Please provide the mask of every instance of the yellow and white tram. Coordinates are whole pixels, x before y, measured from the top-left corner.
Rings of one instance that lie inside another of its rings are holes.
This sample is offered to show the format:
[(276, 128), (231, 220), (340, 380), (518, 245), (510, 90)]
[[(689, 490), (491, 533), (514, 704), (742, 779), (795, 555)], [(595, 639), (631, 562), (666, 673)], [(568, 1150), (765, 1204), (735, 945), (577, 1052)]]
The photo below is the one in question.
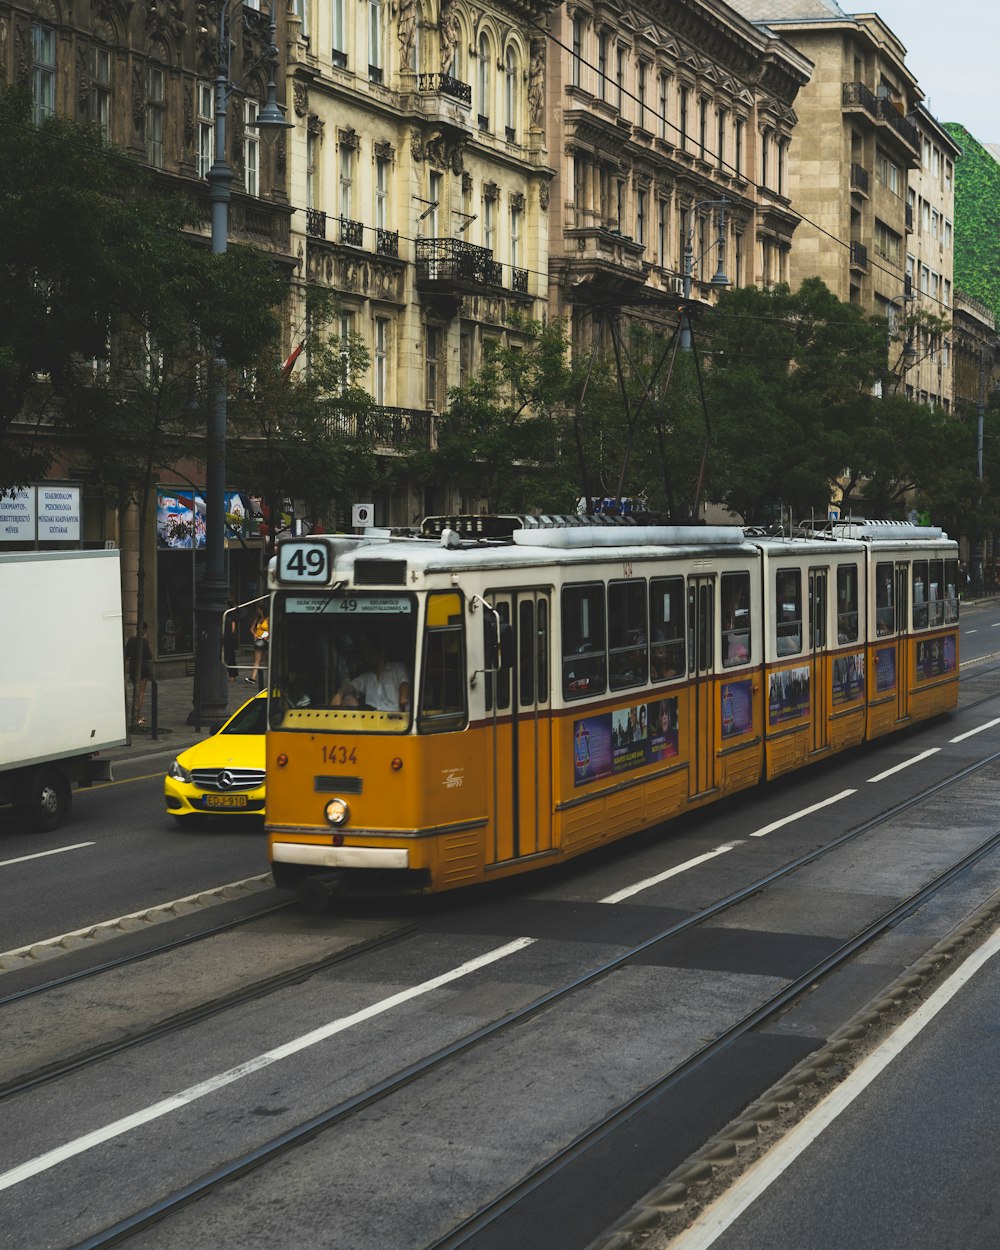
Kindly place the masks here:
[(428, 518), (419, 534), (384, 531), (285, 540), (272, 563), (266, 822), (275, 881), (322, 900), (335, 890), (439, 891), (554, 863), (957, 705), (958, 686), (957, 546), (938, 530), (901, 523), (849, 522), (806, 537), (774, 537), (730, 527), (593, 524), (582, 518)]

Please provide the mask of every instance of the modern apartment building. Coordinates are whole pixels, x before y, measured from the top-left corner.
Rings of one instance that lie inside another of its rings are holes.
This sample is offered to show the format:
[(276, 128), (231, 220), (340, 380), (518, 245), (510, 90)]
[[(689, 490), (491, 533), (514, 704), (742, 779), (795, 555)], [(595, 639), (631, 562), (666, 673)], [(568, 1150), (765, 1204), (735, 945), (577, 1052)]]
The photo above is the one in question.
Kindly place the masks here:
[(910, 117), (923, 95), (905, 63), (905, 48), (875, 13), (847, 15), (834, 0), (733, 0), (737, 10), (789, 42), (813, 63), (813, 75), (796, 100), (796, 140), (789, 155), (788, 188), (793, 207), (801, 216), (789, 265), (792, 285), (817, 274), (838, 298), (857, 304), (869, 314), (881, 313), (887, 302), (904, 295), (908, 230), (906, 193), (910, 171), (919, 168), (922, 137)]
[[(907, 189), (907, 225), (906, 286), (909, 297), (892, 309), (893, 323), (900, 331), (894, 351), (902, 347), (904, 364), (908, 340), (912, 363), (902, 371), (906, 394), (918, 402), (953, 409), (952, 324), (954, 301), (954, 236), (955, 160), (960, 154), (959, 146), (922, 105), (914, 111), (912, 118), (920, 134), (921, 148), (920, 165), (910, 173)], [(921, 313), (947, 323), (938, 329), (921, 320)]]
[(599, 308), (609, 302), (669, 325), (688, 276), (694, 298), (711, 298), (710, 282), (720, 263), (735, 285), (788, 280), (795, 215), (789, 211), (789, 172), (798, 93), (810, 76), (809, 60), (767, 31), (762, 31), (725, 4), (702, 0), (676, 7), (653, 5), (627, 6), (612, 0), (576, 0), (551, 13), (546, 111), (547, 145), (555, 169), (550, 220), (549, 300), (552, 313), (569, 318), (575, 348), (589, 348)]

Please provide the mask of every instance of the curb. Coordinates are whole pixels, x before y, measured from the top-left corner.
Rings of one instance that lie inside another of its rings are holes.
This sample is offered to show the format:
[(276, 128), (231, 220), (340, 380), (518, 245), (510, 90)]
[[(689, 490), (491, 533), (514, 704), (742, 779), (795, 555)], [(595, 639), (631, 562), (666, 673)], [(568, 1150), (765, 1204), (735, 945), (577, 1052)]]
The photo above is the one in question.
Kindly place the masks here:
[(901, 1007), (938, 979), (958, 953), (975, 937), (986, 938), (981, 930), (1000, 916), (1000, 893), (958, 924), (955, 929), (833, 1033), (824, 1044), (794, 1068), (641, 1199), (618, 1222), (588, 1245), (587, 1250), (644, 1250), (663, 1247), (680, 1235), (709, 1204), (767, 1151), (827, 1092), (827, 1087), (839, 1082), (863, 1057), (866, 1052), (899, 1022), (893, 1018)]
[(0, 953), (0, 973), (16, 971), (38, 966), (51, 959), (87, 946), (184, 916), (220, 903), (242, 898), (274, 886), (272, 875), (268, 873), (235, 882), (136, 912), (59, 936)]

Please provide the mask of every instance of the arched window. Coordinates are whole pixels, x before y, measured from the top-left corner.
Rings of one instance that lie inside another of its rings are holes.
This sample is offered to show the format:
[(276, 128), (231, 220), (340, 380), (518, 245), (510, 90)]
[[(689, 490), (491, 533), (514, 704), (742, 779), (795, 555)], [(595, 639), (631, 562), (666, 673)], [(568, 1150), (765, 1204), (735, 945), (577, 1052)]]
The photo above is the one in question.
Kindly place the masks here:
[(490, 94), (491, 86), (489, 41), (485, 33), (481, 33), (478, 44), (478, 90), (479, 112), (478, 120), (480, 129), (488, 130), (490, 117)]
[(507, 139), (512, 141), (516, 139), (517, 121), (517, 61), (513, 47), (509, 47), (506, 51), (504, 77), (504, 119)]

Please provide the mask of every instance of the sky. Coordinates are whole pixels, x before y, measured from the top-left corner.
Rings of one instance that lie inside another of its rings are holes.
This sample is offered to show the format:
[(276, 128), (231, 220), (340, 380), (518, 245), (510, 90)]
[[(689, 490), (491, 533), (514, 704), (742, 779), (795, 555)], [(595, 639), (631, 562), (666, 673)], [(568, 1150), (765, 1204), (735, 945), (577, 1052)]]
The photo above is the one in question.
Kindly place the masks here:
[(1000, 76), (997, 72), (997, 60), (1000, 55), (1000, 0), (879, 0), (839, 0), (842, 9), (849, 13), (875, 12), (906, 47), (906, 64), (925, 94), (924, 104), (939, 122), (960, 122), (981, 143), (1000, 143)]

